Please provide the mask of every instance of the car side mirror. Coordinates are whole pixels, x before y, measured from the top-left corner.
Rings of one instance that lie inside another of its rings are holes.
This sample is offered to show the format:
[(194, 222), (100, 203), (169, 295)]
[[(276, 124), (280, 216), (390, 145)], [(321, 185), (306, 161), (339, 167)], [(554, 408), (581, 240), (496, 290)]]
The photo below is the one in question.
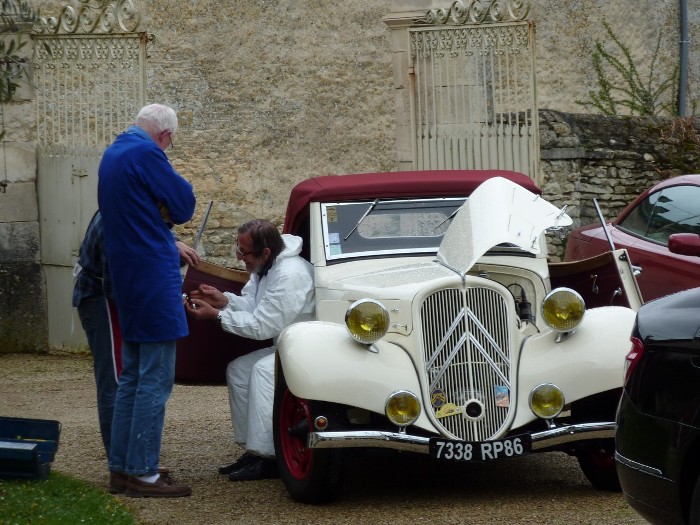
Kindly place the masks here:
[(677, 233), (670, 236), (668, 242), (668, 247), (671, 252), (683, 255), (696, 256), (700, 256), (700, 235), (692, 233)]

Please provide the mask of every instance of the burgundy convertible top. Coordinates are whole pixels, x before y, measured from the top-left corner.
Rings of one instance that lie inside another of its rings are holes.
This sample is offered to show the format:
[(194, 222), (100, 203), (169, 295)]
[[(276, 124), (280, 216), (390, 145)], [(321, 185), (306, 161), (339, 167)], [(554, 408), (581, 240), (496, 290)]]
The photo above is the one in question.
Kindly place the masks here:
[(521, 173), (503, 170), (435, 170), (433, 171), (409, 171), (355, 174), (348, 175), (315, 177), (301, 182), (292, 189), (289, 200), (284, 225), (284, 233), (297, 233), (302, 223), (308, 216), (308, 204), (313, 201), (343, 202), (343, 201), (384, 198), (468, 196), (485, 180), (497, 176), (508, 179), (537, 194), (542, 194), (540, 190), (529, 177)]

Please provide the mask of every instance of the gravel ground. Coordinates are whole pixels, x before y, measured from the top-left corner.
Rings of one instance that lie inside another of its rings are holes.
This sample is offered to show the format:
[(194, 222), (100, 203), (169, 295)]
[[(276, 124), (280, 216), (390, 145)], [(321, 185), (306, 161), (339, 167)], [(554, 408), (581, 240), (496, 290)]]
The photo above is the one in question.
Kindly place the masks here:
[[(168, 499), (135, 499), (119, 496), (136, 514), (141, 524), (363, 524), (427, 523), (434, 524), (641, 524), (647, 523), (628, 506), (620, 494), (594, 491), (581, 474), (575, 459), (559, 453), (540, 454), (505, 462), (466, 466), (436, 465), (423, 456), (377, 453), (359, 454), (349, 470), (343, 495), (339, 501), (325, 506), (302, 505), (291, 500), (279, 479), (234, 484), (216, 472), (217, 466), (235, 459), (243, 451), (232, 443), (226, 386), (176, 385), (167, 409), (161, 463), (171, 468), (174, 478), (192, 484), (193, 492), (190, 498)], [(108, 474), (98, 429), (94, 385), (90, 356), (52, 355), (0, 355), (0, 415), (60, 420), (62, 425), (59, 450), (52, 468), (107, 489)]]

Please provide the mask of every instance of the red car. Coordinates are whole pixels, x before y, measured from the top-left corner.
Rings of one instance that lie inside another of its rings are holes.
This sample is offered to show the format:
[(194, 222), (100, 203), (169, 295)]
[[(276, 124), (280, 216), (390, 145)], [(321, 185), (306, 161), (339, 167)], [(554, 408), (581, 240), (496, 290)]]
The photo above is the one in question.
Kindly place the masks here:
[[(675, 177), (659, 182), (641, 194), (607, 225), (607, 230), (616, 248), (625, 248), (628, 252), (633, 266), (642, 268), (636, 278), (645, 302), (683, 290), (700, 286), (700, 260), (696, 257), (671, 253), (668, 248), (669, 235), (676, 233), (691, 233), (700, 234), (700, 173)], [(565, 261), (586, 259), (610, 250), (610, 243), (602, 226), (597, 223), (575, 229), (569, 235), (565, 255)]]

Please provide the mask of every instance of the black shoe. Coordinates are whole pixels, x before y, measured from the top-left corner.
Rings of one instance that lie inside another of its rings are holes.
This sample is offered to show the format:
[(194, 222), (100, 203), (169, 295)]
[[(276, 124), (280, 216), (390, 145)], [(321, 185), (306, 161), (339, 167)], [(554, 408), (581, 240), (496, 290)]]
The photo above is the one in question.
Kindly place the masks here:
[(229, 480), (234, 481), (246, 481), (279, 478), (277, 467), (274, 459), (267, 459), (258, 457), (254, 457), (255, 461), (250, 463), (242, 468), (233, 472), (228, 475)]
[(233, 463), (219, 467), (218, 472), (223, 475), (227, 475), (237, 470), (239, 470), (257, 460), (261, 458), (247, 452), (246, 452), (237, 460)]

